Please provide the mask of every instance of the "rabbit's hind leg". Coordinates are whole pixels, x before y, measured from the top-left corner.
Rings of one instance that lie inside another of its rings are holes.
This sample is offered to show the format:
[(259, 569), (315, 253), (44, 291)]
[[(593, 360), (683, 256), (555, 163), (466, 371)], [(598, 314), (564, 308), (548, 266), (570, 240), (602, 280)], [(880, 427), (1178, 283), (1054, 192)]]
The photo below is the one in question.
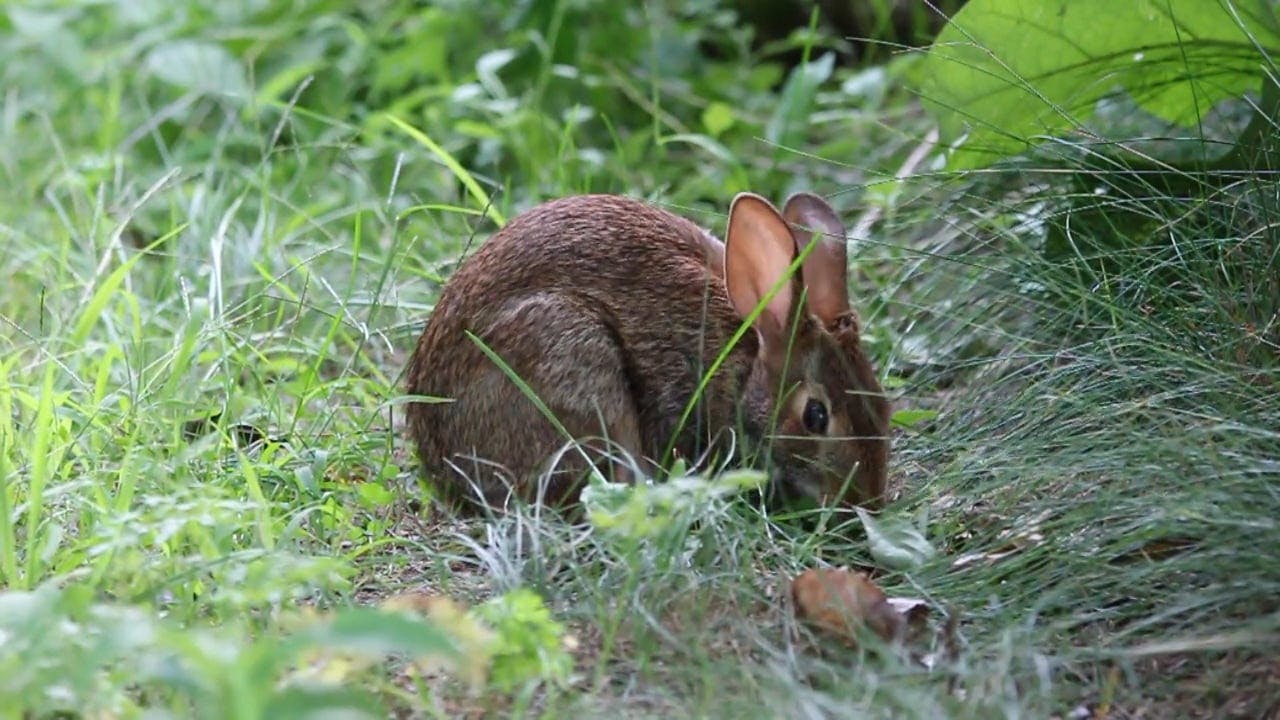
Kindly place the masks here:
[[(581, 299), (557, 293), (541, 293), (519, 299), (500, 311), (481, 336), (488, 345), (530, 389), (560, 425), (558, 429), (533, 402), (522, 396), (518, 401), (493, 410), (507, 414), (511, 422), (502, 424), (519, 433), (529, 433), (530, 449), (536, 448), (555, 464), (542, 464), (549, 472), (542, 473), (543, 488), (529, 487), (547, 503), (575, 502), (587, 471), (597, 469), (614, 482), (634, 482), (634, 469), (642, 461), (639, 419), (628, 375), (624, 349), (600, 309)], [(558, 453), (572, 439), (580, 446)]]

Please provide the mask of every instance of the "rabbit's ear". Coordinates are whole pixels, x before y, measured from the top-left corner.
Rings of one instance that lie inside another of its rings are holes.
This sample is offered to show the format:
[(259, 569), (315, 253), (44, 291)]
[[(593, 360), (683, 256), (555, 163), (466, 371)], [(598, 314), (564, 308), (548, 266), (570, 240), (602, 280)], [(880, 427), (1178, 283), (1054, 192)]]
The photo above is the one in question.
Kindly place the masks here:
[(784, 203), (783, 216), (790, 226), (798, 253), (813, 241), (817, 243), (803, 263), (803, 278), (807, 293), (807, 308), (827, 325), (850, 310), (847, 284), (846, 235), (844, 225), (829, 205), (819, 196), (808, 193), (795, 193)]
[[(731, 302), (741, 317), (747, 317), (775, 285), (786, 276), (789, 267), (796, 257), (796, 245), (787, 224), (773, 206), (760, 196), (750, 193), (739, 193), (730, 206), (725, 245), (725, 282)], [(767, 347), (775, 348), (786, 342), (788, 324), (798, 292), (798, 283), (792, 278), (782, 284), (758, 316), (755, 325)]]

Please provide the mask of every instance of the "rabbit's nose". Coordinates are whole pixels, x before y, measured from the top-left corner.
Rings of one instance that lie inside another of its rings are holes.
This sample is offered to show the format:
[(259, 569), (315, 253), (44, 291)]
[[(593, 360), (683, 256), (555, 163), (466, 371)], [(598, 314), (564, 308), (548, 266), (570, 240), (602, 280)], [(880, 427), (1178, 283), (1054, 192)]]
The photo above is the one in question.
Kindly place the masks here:
[(782, 481), (790, 495), (823, 504), (828, 500), (830, 493), (818, 475), (807, 472), (789, 474), (783, 477)]

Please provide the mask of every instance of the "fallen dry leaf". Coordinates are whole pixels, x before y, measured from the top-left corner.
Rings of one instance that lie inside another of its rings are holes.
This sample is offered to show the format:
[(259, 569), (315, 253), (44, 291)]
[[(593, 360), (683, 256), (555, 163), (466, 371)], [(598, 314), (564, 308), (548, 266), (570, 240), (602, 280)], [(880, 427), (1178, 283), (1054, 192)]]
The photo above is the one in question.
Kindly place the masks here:
[(915, 641), (921, 638), (927, 629), (927, 620), (929, 613), (929, 607), (924, 600), (916, 598), (891, 598), (886, 601), (905, 622), (908, 641)]
[(800, 574), (792, 583), (792, 593), (797, 617), (839, 638), (850, 646), (855, 646), (858, 630), (864, 626), (886, 641), (902, 640), (907, 629), (922, 622), (927, 609), (922, 601), (890, 599), (863, 573), (842, 569), (810, 569)]

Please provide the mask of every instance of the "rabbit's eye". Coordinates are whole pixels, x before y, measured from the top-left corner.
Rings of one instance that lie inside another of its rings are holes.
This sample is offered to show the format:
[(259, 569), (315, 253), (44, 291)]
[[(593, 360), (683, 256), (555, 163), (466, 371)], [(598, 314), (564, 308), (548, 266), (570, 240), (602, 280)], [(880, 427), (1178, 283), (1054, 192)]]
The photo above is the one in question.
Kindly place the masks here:
[(807, 402), (803, 414), (803, 422), (807, 431), (813, 434), (825, 434), (828, 426), (828, 411), (826, 406), (819, 400), (811, 398)]

